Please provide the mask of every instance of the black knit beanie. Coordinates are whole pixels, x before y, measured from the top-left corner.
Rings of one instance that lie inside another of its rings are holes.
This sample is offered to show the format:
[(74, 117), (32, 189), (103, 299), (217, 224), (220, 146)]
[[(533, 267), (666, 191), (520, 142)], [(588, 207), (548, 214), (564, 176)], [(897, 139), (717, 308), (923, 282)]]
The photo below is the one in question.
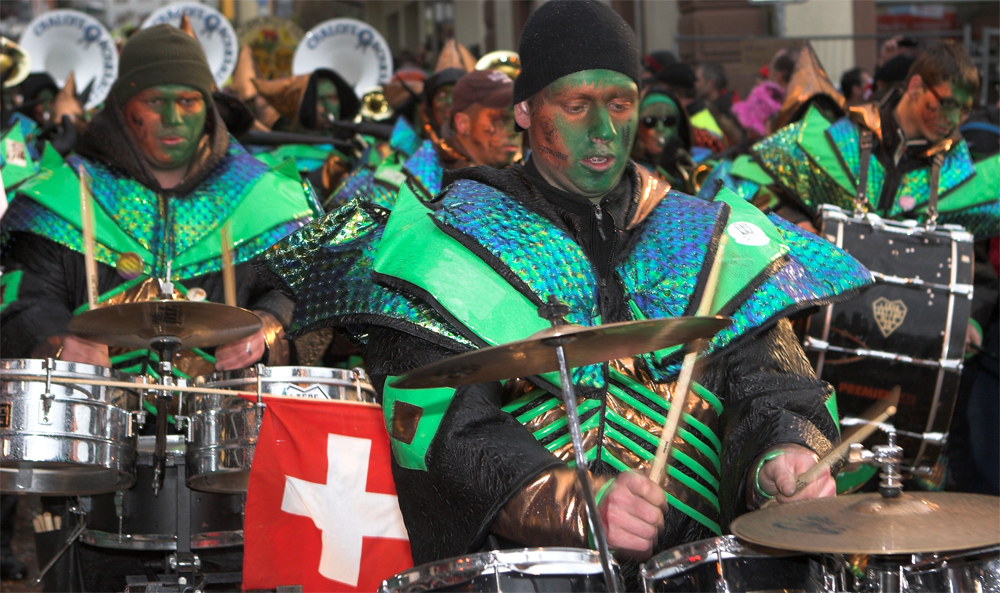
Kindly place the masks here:
[(624, 19), (608, 6), (596, 0), (551, 0), (540, 7), (529, 17), (522, 32), (518, 48), (522, 69), (515, 82), (514, 103), (526, 100), (559, 78), (585, 70), (602, 69), (620, 72), (640, 85), (640, 52), (634, 32)]
[(137, 32), (128, 39), (119, 56), (119, 75), (111, 90), (119, 105), (123, 106), (135, 94), (152, 86), (175, 84), (190, 86), (200, 91), (207, 101), (211, 100), (212, 87), (214, 80), (203, 50), (198, 41), (174, 26), (161, 24)]

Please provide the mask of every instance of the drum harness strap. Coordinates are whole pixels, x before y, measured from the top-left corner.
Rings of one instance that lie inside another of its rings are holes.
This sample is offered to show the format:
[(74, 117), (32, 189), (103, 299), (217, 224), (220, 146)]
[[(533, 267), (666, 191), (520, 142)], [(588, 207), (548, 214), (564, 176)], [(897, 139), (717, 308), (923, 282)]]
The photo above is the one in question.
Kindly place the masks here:
[(868, 173), (873, 147), (873, 132), (867, 129), (862, 129), (860, 135), (859, 143), (860, 151), (860, 158), (858, 182), (854, 202), (854, 213), (855, 217), (862, 217), (868, 210), (867, 188), (868, 180)]
[[(859, 144), (860, 150), (860, 159), (858, 181), (854, 202), (854, 215), (861, 218), (868, 210), (867, 187), (869, 166), (871, 161), (873, 146), (873, 131), (863, 129), (860, 134)], [(939, 151), (933, 155), (929, 179), (929, 188), (928, 203), (926, 211), (927, 217), (925, 225), (928, 229), (936, 228), (936, 221), (938, 217), (938, 198), (940, 173), (944, 159), (944, 151)]]
[(940, 173), (944, 159), (944, 152), (938, 152), (933, 156), (929, 179), (929, 188), (928, 203), (926, 211), (927, 217), (925, 224), (928, 229), (932, 229), (936, 227), (936, 221), (938, 217), (938, 198)]

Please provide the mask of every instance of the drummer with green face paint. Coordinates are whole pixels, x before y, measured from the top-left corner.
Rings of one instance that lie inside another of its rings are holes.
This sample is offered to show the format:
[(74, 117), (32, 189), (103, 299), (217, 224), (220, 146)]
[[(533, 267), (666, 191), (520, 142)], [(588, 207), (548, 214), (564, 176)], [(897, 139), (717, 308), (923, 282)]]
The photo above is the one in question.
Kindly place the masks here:
[[(575, 371), (584, 446), (608, 543), (633, 578), (639, 561), (684, 542), (722, 534), (732, 518), (775, 496), (780, 501), (834, 494), (834, 481), (828, 473), (793, 497), (795, 477), (832, 448), (838, 437), (831, 387), (814, 377), (785, 315), (808, 303), (837, 301), (848, 285), (868, 283), (855, 261), (816, 237), (795, 235), (795, 246), (809, 241), (824, 264), (794, 269), (794, 277), (776, 276), (790, 262), (791, 240), (757, 209), (741, 200), (708, 202), (675, 191), (629, 158), (635, 142), (642, 137), (639, 51), (632, 29), (605, 3), (588, 0), (550, 0), (527, 20), (519, 45), (522, 70), (514, 86), (514, 119), (531, 141), (528, 161), (502, 169), (472, 167), (448, 172), (439, 192), (427, 204), (409, 184), (400, 191), (382, 234), (370, 235), (372, 262), (357, 259), (356, 238), (309, 247), (313, 237), (336, 235), (326, 221), (265, 257), (268, 269), (285, 279), (305, 316), (295, 322), (303, 327), (329, 325), (364, 334), (370, 376), (381, 397), (393, 450), (393, 475), (416, 564), (492, 549), (550, 546), (590, 547), (592, 540), (572, 463), (574, 456), (557, 379), (545, 376), (436, 389), (395, 389), (392, 377), (463, 351), (523, 339), (547, 325), (537, 309), (553, 295), (567, 306), (566, 321), (586, 326), (684, 315), (696, 310), (717, 244), (728, 231), (742, 242), (725, 253), (739, 264), (723, 268), (725, 294), (711, 311), (732, 311), (735, 322), (707, 363), (696, 395), (689, 395), (691, 423), (683, 430), (692, 441), (677, 442), (668, 480), (656, 483), (646, 478), (679, 369), (676, 353), (644, 354)], [(348, 270), (362, 298), (338, 298), (314, 287), (336, 285), (336, 273), (321, 273), (306, 285), (293, 273), (284, 274), (280, 253), (322, 253), (324, 270)], [(813, 283), (810, 270), (828, 273), (827, 261), (851, 265), (835, 271), (845, 284)], [(654, 99), (645, 113), (656, 121), (644, 130), (661, 129), (668, 104)], [(337, 316), (323, 315), (332, 298)], [(365, 328), (348, 326), (362, 318)]]

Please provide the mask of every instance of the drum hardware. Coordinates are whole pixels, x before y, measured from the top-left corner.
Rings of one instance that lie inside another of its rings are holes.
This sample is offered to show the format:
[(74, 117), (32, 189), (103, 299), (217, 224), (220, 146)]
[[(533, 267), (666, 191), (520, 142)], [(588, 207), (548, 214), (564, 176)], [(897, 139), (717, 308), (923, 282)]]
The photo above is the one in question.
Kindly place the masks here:
[(38, 577), (31, 584), (32, 588), (42, 584), (42, 581), (52, 568), (80, 536), (87, 527), (87, 522), (83, 519), (87, 514), (80, 499), (77, 499), (77, 504), (69, 506), (69, 511), (77, 516), (77, 525), (69, 535), (63, 544), (49, 560), (45, 565), (38, 570)]
[[(795, 494), (802, 491), (822, 473), (829, 473), (830, 468), (847, 456), (850, 462), (852, 452), (862, 449), (861, 443), (882, 425), (883, 421), (896, 413), (900, 394), (900, 386), (895, 386), (888, 398), (874, 405), (864, 414), (863, 425), (855, 432), (845, 439), (829, 453), (797, 478)], [(894, 432), (891, 437), (892, 452), (897, 448), (901, 457), (901, 449), (895, 446), (895, 437)], [(864, 460), (875, 459), (876, 455), (870, 455)], [(885, 453), (880, 450), (879, 457), (884, 457)]]
[(889, 352), (859, 348), (846, 348), (831, 345), (827, 342), (807, 335), (803, 344), (806, 349), (817, 351), (842, 353), (865, 357), (880, 358), (880, 359), (956, 371), (960, 371), (963, 365), (962, 359), (921, 359)]

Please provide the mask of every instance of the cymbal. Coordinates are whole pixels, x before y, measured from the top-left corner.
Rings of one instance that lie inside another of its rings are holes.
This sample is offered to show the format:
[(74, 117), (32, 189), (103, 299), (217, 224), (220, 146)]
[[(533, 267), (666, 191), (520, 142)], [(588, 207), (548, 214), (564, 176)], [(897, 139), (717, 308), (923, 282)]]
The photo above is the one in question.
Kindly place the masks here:
[(781, 549), (820, 553), (899, 554), (942, 552), (983, 547), (1000, 544), (1000, 497), (950, 492), (903, 492), (898, 498), (884, 498), (878, 493), (855, 494), (771, 505), (740, 517), (731, 524), (731, 531), (738, 537), (753, 543)]
[(149, 348), (151, 338), (162, 336), (174, 336), (180, 339), (184, 348), (199, 348), (216, 346), (233, 342), (251, 335), (262, 328), (262, 323), (258, 316), (247, 310), (207, 301), (157, 300), (111, 305), (84, 312), (72, 319), (69, 324), (69, 331), (76, 336), (111, 346), (133, 348)]
[(730, 318), (718, 316), (707, 317), (684, 317), (623, 322), (589, 327), (574, 325), (560, 325), (540, 331), (526, 339), (465, 353), (420, 367), (402, 375), (390, 384), (396, 388), (426, 388), (447, 386), (451, 387), (542, 374), (560, 369), (555, 347), (560, 341), (564, 346), (567, 363), (570, 369), (655, 351), (713, 335), (731, 323)]

